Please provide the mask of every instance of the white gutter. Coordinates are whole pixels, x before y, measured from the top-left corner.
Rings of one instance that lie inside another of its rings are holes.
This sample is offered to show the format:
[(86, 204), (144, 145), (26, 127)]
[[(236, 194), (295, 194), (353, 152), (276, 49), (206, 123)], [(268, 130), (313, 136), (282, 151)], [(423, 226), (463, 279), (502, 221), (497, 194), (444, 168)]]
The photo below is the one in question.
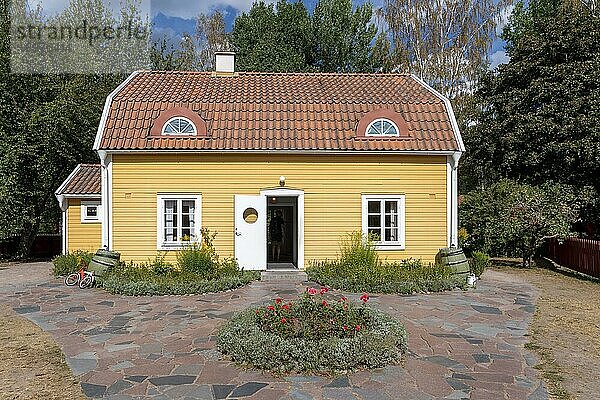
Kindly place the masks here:
[(243, 154), (300, 154), (315, 155), (319, 154), (328, 155), (398, 155), (411, 155), (448, 156), (452, 156), (456, 154), (456, 150), (451, 151), (441, 150), (425, 150), (421, 151), (417, 150), (398, 150), (380, 151), (358, 150), (327, 150), (271, 149), (267, 150), (255, 149), (234, 150), (190, 149), (143, 149), (133, 150), (129, 149), (117, 150), (112, 150), (108, 149), (104, 151), (108, 154), (135, 154), (139, 153), (158, 154), (186, 154), (205, 154), (226, 154), (232, 153)]

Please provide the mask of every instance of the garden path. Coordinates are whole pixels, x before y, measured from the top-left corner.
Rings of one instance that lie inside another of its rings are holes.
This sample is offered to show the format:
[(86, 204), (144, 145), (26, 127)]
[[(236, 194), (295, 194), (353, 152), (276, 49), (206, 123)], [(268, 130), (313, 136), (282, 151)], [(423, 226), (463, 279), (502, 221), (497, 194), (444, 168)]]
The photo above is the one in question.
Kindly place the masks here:
[[(548, 395), (533, 366), (538, 359), (523, 347), (528, 341), (527, 332), (534, 311), (537, 293), (534, 287), (502, 272), (488, 270), (475, 289), (437, 294), (405, 296), (388, 295), (372, 296), (369, 303), (396, 317), (405, 324), (409, 335), (409, 353), (404, 366), (392, 366), (371, 371), (361, 371), (338, 377), (326, 377), (295, 375), (274, 378), (271, 374), (239, 369), (231, 362), (221, 360), (215, 343), (217, 330), (234, 312), (248, 306), (260, 304), (279, 296), (289, 300), (305, 290), (305, 286), (255, 282), (246, 287), (224, 293), (190, 296), (132, 297), (111, 295), (99, 289), (81, 290), (63, 286), (62, 281), (49, 276), (49, 263), (16, 264), (0, 270), (0, 300), (50, 333), (64, 352), (68, 363), (87, 396), (114, 399), (150, 398), (155, 399), (404, 399), (547, 399)], [(347, 296), (356, 301), (358, 296)]]

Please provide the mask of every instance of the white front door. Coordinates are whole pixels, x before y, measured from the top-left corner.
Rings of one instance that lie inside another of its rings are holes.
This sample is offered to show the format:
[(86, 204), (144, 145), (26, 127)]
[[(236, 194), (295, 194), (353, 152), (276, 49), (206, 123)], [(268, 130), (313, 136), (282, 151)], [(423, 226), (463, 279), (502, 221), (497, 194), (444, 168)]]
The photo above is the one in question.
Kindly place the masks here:
[(266, 198), (260, 195), (256, 196), (250, 195), (235, 195), (234, 216), (234, 246), (235, 255), (240, 267), (249, 270), (265, 270), (267, 262), (266, 241), (266, 225), (267, 219)]

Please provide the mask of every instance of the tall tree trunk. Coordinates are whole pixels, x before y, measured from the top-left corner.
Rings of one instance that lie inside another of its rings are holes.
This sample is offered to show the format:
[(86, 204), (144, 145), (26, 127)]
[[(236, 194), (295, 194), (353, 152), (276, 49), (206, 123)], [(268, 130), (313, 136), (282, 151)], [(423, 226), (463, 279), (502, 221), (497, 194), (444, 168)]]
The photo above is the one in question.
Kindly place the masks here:
[(25, 258), (30, 255), (32, 246), (38, 231), (39, 226), (39, 222), (33, 223), (29, 222), (24, 225), (21, 233), (19, 239), (17, 254), (17, 258)]

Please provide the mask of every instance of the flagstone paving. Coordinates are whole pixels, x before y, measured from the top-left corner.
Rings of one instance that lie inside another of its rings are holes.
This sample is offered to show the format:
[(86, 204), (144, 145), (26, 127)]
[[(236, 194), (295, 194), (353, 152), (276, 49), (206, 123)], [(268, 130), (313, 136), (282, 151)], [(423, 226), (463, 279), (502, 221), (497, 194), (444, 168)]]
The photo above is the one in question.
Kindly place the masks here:
[[(256, 282), (238, 290), (217, 294), (190, 296), (136, 297), (115, 296), (98, 289), (82, 290), (68, 287), (48, 275), (49, 264), (11, 266), (9, 270), (0, 271), (0, 300), (50, 333), (61, 347), (74, 374), (80, 381), (84, 393), (91, 398), (126, 399), (148, 398), (157, 399), (445, 399), (547, 399), (548, 395), (533, 366), (538, 359), (522, 347), (527, 341), (527, 329), (535, 308), (537, 293), (531, 285), (517, 281), (508, 274), (489, 270), (474, 290), (438, 294), (405, 296), (371, 296), (369, 303), (396, 317), (404, 323), (409, 333), (409, 353), (403, 366), (391, 366), (371, 371), (361, 371), (335, 377), (293, 375), (278, 377), (262, 372), (240, 369), (230, 362), (222, 359), (216, 348), (216, 335), (219, 328), (234, 312), (249, 306), (261, 304), (275, 297), (292, 298), (306, 289), (301, 285)], [(29, 268), (28, 274), (14, 274), (17, 269)]]

